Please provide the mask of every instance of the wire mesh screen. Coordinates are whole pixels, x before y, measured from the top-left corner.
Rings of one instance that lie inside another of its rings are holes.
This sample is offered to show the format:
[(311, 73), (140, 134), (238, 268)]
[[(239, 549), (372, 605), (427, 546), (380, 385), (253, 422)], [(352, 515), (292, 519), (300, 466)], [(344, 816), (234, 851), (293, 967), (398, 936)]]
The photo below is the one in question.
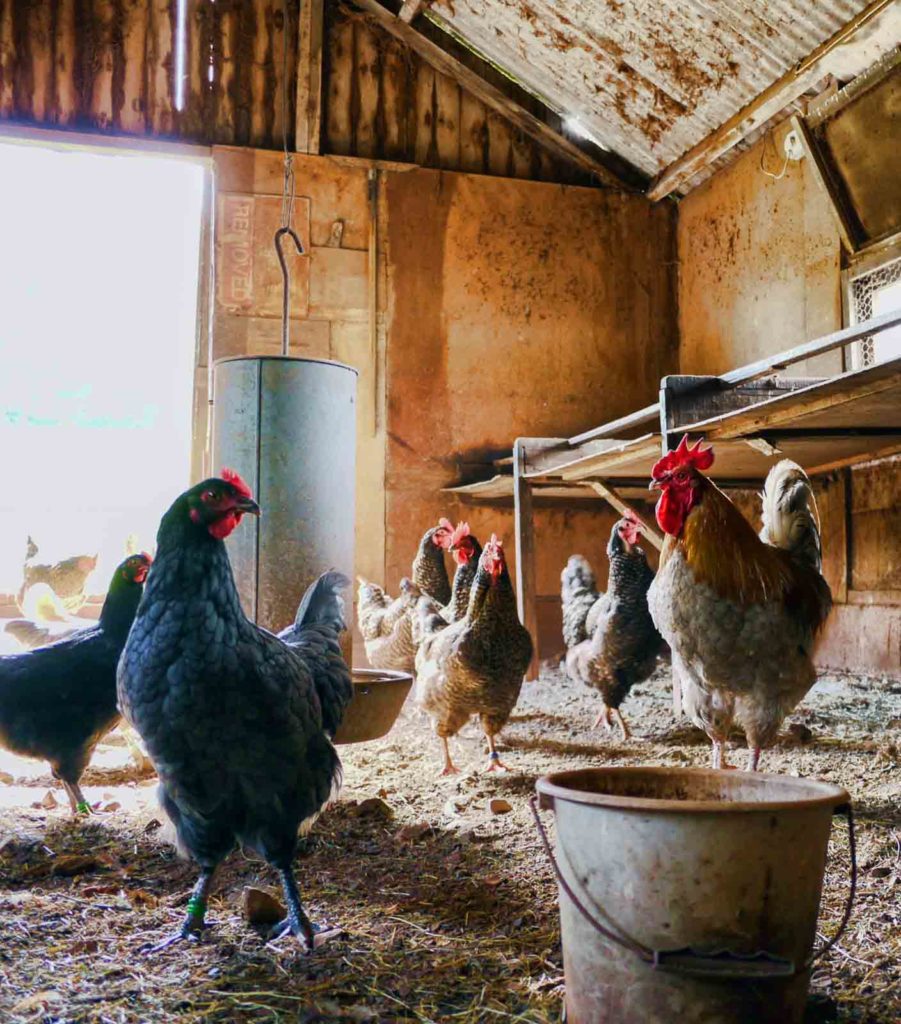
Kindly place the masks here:
[[(901, 256), (853, 279), (851, 283), (851, 295), (853, 311), (853, 322), (859, 323), (887, 310), (874, 309), (874, 299), (878, 294), (901, 280)], [(861, 340), (858, 344), (857, 364), (862, 367), (873, 365), (876, 361), (876, 347), (874, 337), (870, 336)]]

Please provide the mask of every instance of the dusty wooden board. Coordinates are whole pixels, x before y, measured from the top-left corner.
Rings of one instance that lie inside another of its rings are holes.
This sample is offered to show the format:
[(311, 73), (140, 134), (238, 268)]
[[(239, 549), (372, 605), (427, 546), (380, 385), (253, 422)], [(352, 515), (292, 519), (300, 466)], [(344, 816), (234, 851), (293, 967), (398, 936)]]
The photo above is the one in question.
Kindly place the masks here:
[(351, 320), (367, 320), (369, 313), (369, 258), (367, 252), (331, 247), (314, 247), (311, 251), (309, 306), (310, 316), (326, 319)]
[[(278, 317), (282, 315), (283, 278), (273, 242), (275, 232), (281, 224), (281, 200), (275, 197), (229, 193), (219, 193), (216, 223), (218, 279), (217, 302), (224, 310), (233, 314)], [(291, 315), (301, 317), (309, 314), (310, 268), (310, 200), (300, 196), (295, 201), (292, 225), (301, 239), (306, 254), (298, 255), (287, 245), (285, 251), (289, 270)]]
[(303, 0), (300, 7), (297, 76), (295, 149), (299, 152), (317, 154), (320, 150), (322, 106), (322, 67), (324, 36), (323, 15), (323, 0)]
[[(215, 318), (213, 334), (213, 350), (215, 359), (233, 356), (252, 355), (280, 355), (282, 350), (281, 320), (277, 318), (250, 316), (238, 316), (221, 313)], [(290, 355), (323, 359), (330, 359), (330, 323), (324, 320), (292, 319), (290, 326)], [(206, 362), (205, 357), (199, 365)]]

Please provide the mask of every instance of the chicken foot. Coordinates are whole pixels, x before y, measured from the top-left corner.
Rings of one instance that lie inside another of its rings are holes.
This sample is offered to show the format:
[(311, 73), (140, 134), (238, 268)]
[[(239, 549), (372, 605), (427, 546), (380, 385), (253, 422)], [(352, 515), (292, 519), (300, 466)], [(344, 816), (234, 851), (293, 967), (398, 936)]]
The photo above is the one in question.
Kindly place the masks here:
[(188, 901), (186, 917), (180, 930), (156, 945), (146, 950), (148, 955), (164, 950), (174, 944), (184, 940), (198, 941), (204, 929), (211, 926), (205, 920), (208, 893), (211, 887), (215, 868), (204, 868), (196, 884)]
[(341, 932), (341, 928), (317, 926), (310, 920), (303, 908), (299, 889), (291, 867), (279, 868), (287, 909), (287, 915), (285, 919), (274, 926), (269, 933), (268, 941), (273, 941), (289, 933), (301, 940), (310, 953)]
[(592, 726), (593, 730), (603, 723), (608, 731), (613, 731), (614, 721), (619, 728), (623, 741), (630, 739), (631, 734), (627, 724), (621, 712), (618, 708), (611, 708), (606, 705), (602, 705), (602, 709), (599, 713)]

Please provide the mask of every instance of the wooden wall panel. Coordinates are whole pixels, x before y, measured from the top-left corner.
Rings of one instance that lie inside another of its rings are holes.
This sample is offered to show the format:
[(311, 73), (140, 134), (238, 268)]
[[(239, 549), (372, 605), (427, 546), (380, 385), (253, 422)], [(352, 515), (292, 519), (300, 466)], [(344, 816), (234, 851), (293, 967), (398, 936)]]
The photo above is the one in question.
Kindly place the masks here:
[[(32, 126), (67, 127), (105, 133), (280, 148), (286, 113), (289, 144), (293, 144), (299, 0), (288, 0), (286, 27), (282, 0), (188, 0), (185, 31), (184, 106), (176, 110), (176, 3), (172, 0), (56, 0), (52, 3), (0, 0), (0, 118)], [(287, 111), (283, 106), (283, 82), (287, 78)], [(282, 72), (287, 40), (287, 73)]]
[(326, 6), (326, 60), (324, 70), (326, 80), (323, 153), (407, 162), (426, 167), (522, 178), (539, 178), (574, 184), (593, 184), (581, 172), (551, 155), (535, 141), (512, 128), (511, 124), (464, 90), (454, 80), (442, 74), (363, 15), (337, 3)]

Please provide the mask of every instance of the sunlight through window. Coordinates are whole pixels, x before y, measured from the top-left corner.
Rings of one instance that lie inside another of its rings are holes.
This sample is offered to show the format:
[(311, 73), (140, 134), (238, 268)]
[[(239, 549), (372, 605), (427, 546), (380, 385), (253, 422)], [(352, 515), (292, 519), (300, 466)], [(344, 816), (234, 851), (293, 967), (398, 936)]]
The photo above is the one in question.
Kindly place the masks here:
[(160, 514), (189, 480), (203, 168), (188, 161), (56, 150), (30, 145), (2, 144), (0, 150), (2, 249), (0, 253), (0, 434), (4, 479), (0, 495), (0, 593), (15, 594), (21, 583), (27, 535), (38, 544), (37, 562), (52, 562), (75, 555), (100, 553), (89, 593), (105, 592), (110, 573), (130, 545), (152, 550)]

